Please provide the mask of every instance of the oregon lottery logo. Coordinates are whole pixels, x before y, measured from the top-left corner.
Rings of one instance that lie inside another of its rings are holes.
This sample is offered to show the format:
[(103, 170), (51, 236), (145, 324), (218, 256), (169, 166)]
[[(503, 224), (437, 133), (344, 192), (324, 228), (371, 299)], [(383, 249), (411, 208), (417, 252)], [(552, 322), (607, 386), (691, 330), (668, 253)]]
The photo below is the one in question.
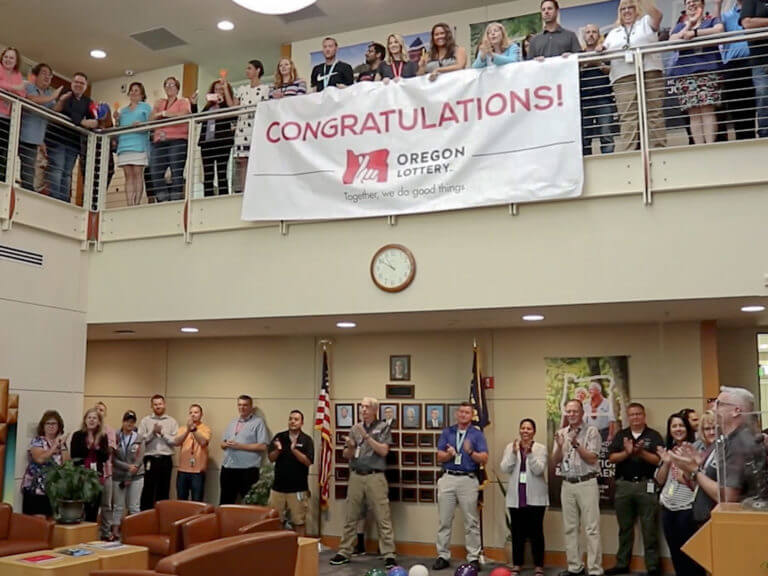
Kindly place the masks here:
[(374, 182), (385, 183), (388, 179), (388, 168), (389, 150), (385, 149), (381, 149), (365, 153), (356, 154), (353, 150), (347, 150), (346, 169), (343, 175), (343, 184), (347, 185), (358, 184), (364, 184), (368, 182)]

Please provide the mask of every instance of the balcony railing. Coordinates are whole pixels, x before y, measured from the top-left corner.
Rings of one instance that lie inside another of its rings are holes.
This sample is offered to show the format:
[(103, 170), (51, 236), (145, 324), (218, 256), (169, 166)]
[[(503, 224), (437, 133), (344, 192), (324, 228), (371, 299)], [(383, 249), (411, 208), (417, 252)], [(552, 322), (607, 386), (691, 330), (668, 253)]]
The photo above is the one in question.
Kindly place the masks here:
[[(181, 234), (189, 242), (192, 233), (279, 224), (283, 233), (287, 224), (241, 222), (239, 193), (244, 185), (243, 161), (233, 157), (231, 142), (216, 140), (213, 122), (232, 122), (233, 129), (239, 117), (255, 112), (255, 107), (235, 107), (127, 127), (91, 131), (76, 127), (61, 115), (0, 90), (0, 99), (11, 103), (8, 132), (0, 128), (0, 182), (0, 224), (6, 229), (15, 221), (84, 241), (83, 246), (124, 239)], [(652, 205), (654, 192), (751, 183), (768, 181), (768, 170), (738, 162), (747, 147), (759, 146), (757, 117), (768, 122), (768, 95), (758, 99), (754, 92), (762, 69), (753, 67), (751, 56), (736, 55), (723, 65), (720, 54), (744, 41), (768, 43), (768, 29), (717, 34), (693, 41), (663, 42), (621, 51), (577, 54), (582, 69), (619, 62), (634, 72), (606, 92), (582, 83), (582, 113), (586, 178), (583, 197), (638, 194), (645, 205)], [(184, 125), (187, 136), (162, 147), (163, 163), (157, 164), (157, 155), (144, 171), (143, 182), (131, 185), (114, 161), (118, 137), (138, 133), (154, 140), (154, 155), (167, 127)], [(688, 61), (677, 56), (679, 50), (714, 54), (720, 64), (716, 71), (690, 71)], [(43, 146), (29, 145), (21, 137), (22, 125), (32, 117), (48, 121)], [(738, 170), (704, 170), (697, 158), (704, 149), (717, 147), (719, 166), (739, 166)], [(660, 56), (664, 64), (663, 77), (653, 77), (643, 73), (645, 63)], [(685, 110), (696, 90), (712, 98), (713, 110), (698, 105)], [(635, 138), (629, 129), (633, 122), (637, 125)], [(510, 214), (517, 214), (517, 206), (509, 205)], [(57, 211), (65, 204), (67, 217)]]

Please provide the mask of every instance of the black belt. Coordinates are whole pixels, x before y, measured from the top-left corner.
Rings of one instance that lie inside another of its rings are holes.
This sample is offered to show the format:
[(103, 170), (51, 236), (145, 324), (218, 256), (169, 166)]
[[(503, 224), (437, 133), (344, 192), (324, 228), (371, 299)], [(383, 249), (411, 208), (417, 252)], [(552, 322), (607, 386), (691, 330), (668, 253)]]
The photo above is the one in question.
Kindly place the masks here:
[(572, 477), (564, 477), (563, 479), (567, 482), (573, 484), (585, 482), (597, 477), (597, 473), (592, 473), (580, 476)]
[(634, 477), (632, 478), (618, 478), (618, 480), (622, 480), (624, 481), (638, 483), (643, 482), (647, 482), (651, 480), (651, 478), (647, 477)]
[(356, 473), (356, 474), (364, 476), (373, 474), (382, 473), (384, 472), (380, 470), (360, 470), (352, 469), (352, 472)]
[(476, 473), (472, 472), (462, 471), (450, 470), (445, 470), (445, 473), (449, 475), (456, 476), (468, 476), (474, 478)]
[(172, 456), (170, 455), (146, 455), (143, 457), (148, 458), (152, 458), (156, 459), (165, 458), (172, 458)]

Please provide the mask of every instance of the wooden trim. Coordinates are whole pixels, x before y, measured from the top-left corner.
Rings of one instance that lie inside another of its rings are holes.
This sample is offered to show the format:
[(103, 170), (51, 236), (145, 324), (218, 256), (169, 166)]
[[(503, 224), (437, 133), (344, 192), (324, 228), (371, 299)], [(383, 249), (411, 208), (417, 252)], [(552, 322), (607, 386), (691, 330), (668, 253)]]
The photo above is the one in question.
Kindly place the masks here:
[(292, 57), (292, 46), (291, 42), (286, 44), (282, 44), (280, 48), (280, 59), (284, 58), (291, 59)]
[[(396, 553), (400, 555), (424, 557), (431, 558), (436, 556), (435, 544), (416, 542), (396, 542)], [(510, 561), (509, 548), (496, 548), (484, 547), (484, 553), (486, 558), (495, 562), (506, 563)], [(565, 552), (561, 551), (545, 551), (545, 565), (552, 567), (567, 567)], [(336, 550), (340, 545), (340, 536), (321, 536), (321, 542), (324, 546)], [(466, 552), (464, 546), (454, 545), (451, 548), (451, 557), (455, 559), (466, 559)], [(643, 571), (645, 566), (643, 556), (633, 556), (630, 567), (633, 571)], [(367, 539), (365, 545), (367, 554), (378, 554), (378, 540)], [(662, 557), (660, 560), (663, 573), (674, 573), (674, 568), (670, 558)], [(610, 567), (616, 564), (616, 554), (603, 554), (603, 566)]]
[(715, 321), (703, 321), (700, 325), (700, 348), (702, 380), (702, 395), (704, 399), (716, 397), (720, 390), (718, 355), (717, 328)]
[(181, 83), (182, 87), (182, 96), (188, 98), (198, 89), (198, 76), (199, 70), (197, 64), (191, 63), (184, 63)]

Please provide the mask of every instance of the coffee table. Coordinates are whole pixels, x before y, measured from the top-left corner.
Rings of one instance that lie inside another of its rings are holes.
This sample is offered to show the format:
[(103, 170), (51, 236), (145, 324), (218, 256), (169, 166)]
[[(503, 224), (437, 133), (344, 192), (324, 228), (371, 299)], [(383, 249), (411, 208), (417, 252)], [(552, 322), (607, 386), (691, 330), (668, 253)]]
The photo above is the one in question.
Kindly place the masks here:
[[(5, 576), (87, 576), (91, 571), (100, 569), (100, 560), (96, 554), (82, 557), (74, 557), (57, 553), (51, 550), (44, 550), (0, 558), (0, 575)], [(38, 563), (31, 563), (24, 560), (36, 557), (40, 558), (48, 556), (54, 558)]]
[(51, 548), (57, 548), (66, 546), (71, 547), (81, 543), (97, 540), (99, 537), (99, 528), (97, 523), (91, 522), (80, 522), (82, 523), (69, 525), (59, 524), (55, 524)]
[(125, 569), (146, 570), (149, 568), (149, 552), (147, 547), (138, 546), (123, 544), (119, 544), (115, 547), (106, 549), (101, 546), (110, 544), (102, 542), (89, 542), (74, 546), (70, 546), (59, 548), (54, 550), (55, 553), (68, 548), (85, 548), (93, 553), (90, 557), (94, 556), (98, 558), (99, 562), (99, 568), (103, 570)]

